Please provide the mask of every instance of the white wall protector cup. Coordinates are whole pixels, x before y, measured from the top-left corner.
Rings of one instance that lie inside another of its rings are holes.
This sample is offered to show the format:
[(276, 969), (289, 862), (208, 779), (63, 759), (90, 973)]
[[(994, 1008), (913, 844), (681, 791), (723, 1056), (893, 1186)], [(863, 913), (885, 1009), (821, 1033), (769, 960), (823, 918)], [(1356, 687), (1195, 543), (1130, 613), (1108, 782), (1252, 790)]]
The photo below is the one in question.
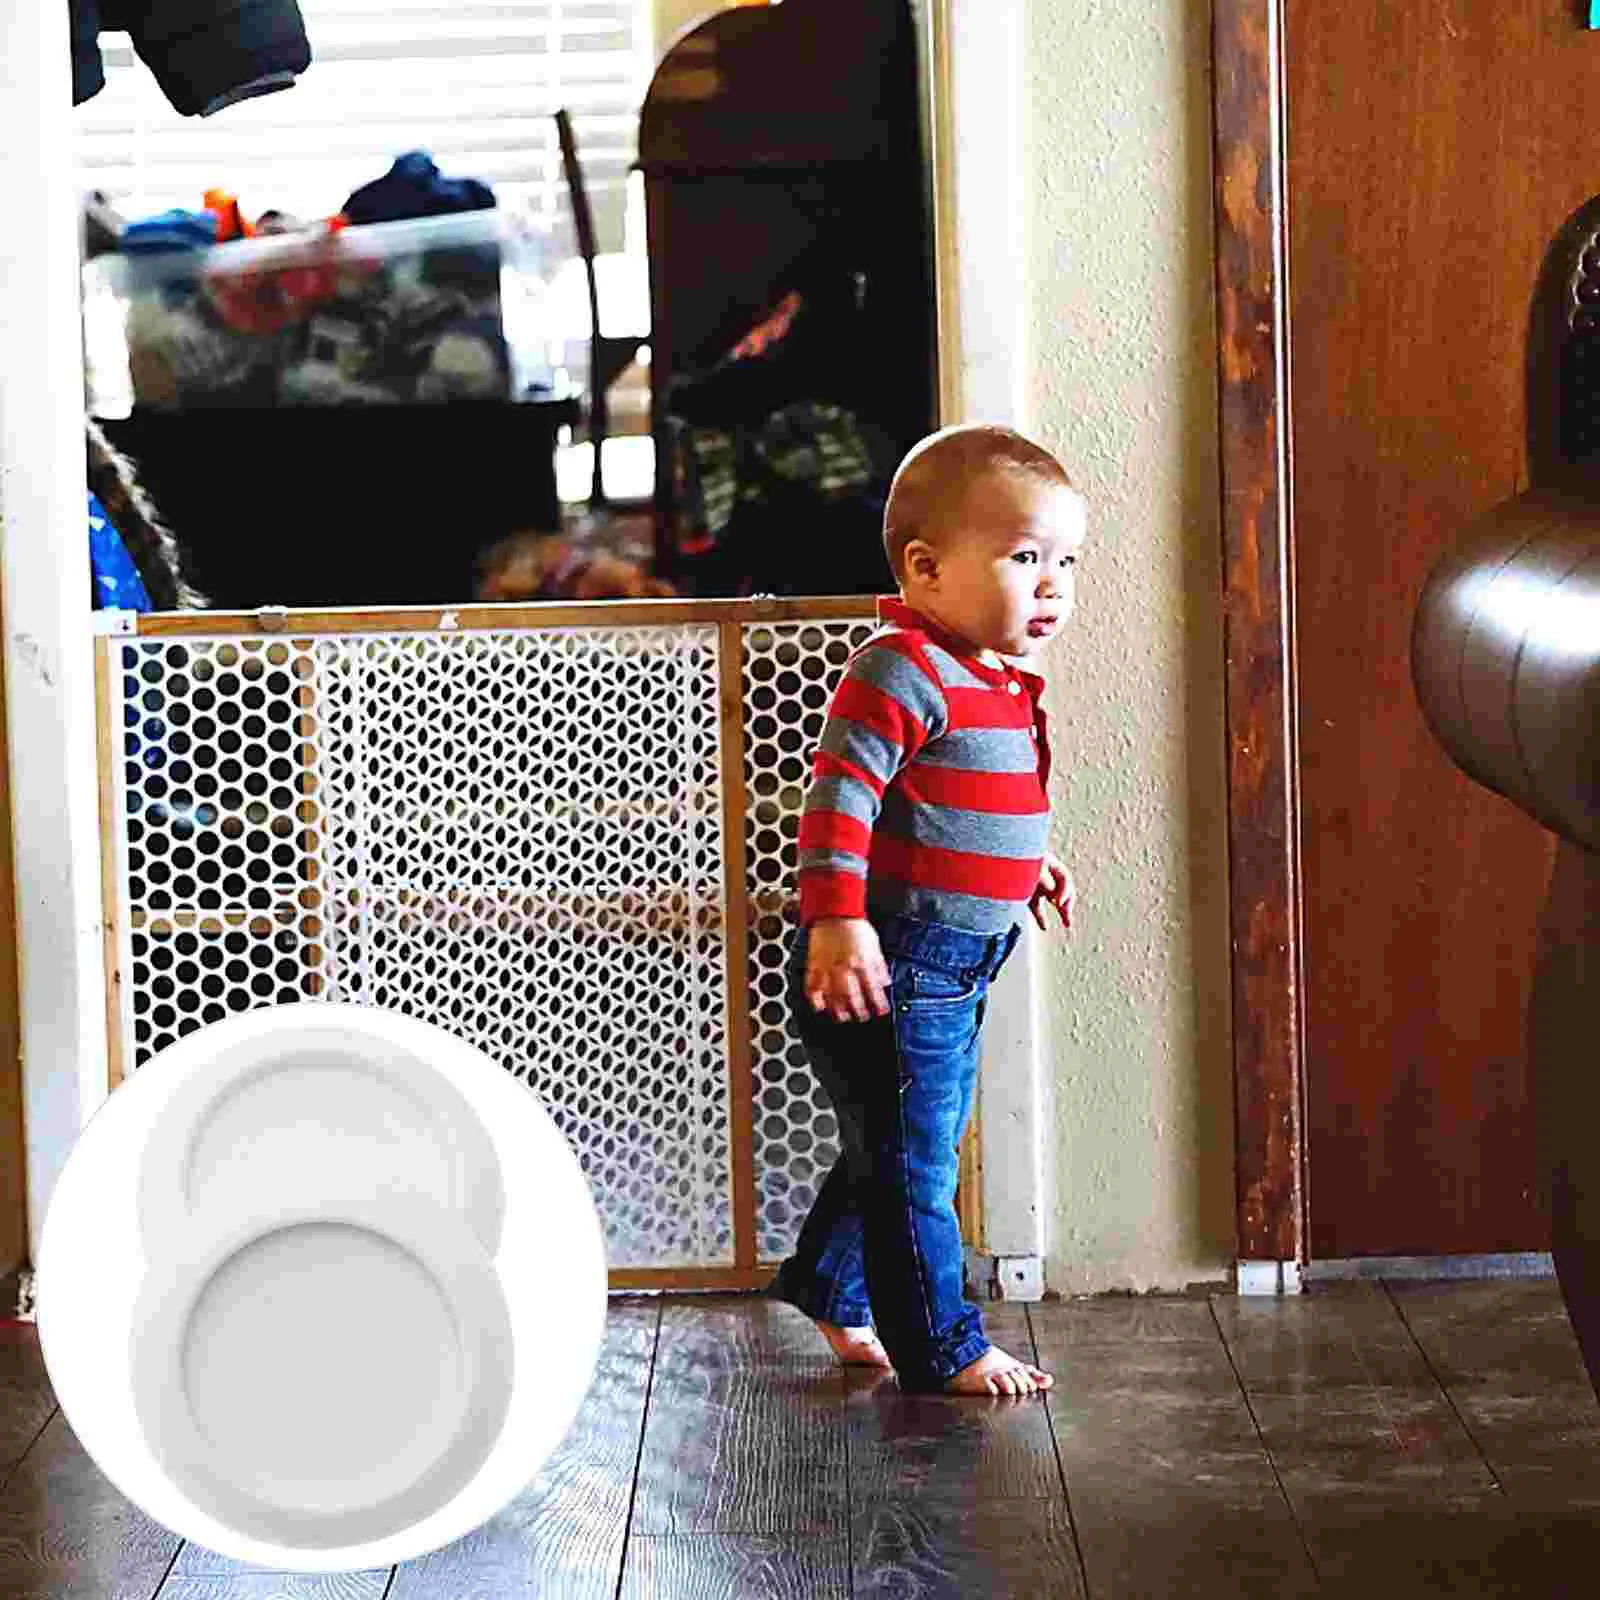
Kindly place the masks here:
[[(284, 1162), (298, 1169), (296, 1127), (324, 1160), (329, 1144), (314, 1115), (295, 1111), (296, 1092), (313, 1099), (331, 1068), (270, 1074), (200, 1118), (190, 1172), (195, 1205), (173, 1209), (179, 1220), (151, 1231), (140, 1214), (147, 1157), (192, 1075), (207, 1071), (206, 1036), (235, 1039), (230, 1022), (192, 1034), (129, 1076), (85, 1126), (52, 1194), (37, 1264), (37, 1317), (46, 1369), (69, 1424), (95, 1464), (124, 1495), (172, 1531), (220, 1554), (260, 1567), (307, 1572), (359, 1571), (404, 1562), (463, 1538), (517, 1497), (567, 1432), (591, 1378), (605, 1316), (606, 1278), (601, 1227), (577, 1158), (530, 1088), (471, 1046), (435, 1026), (373, 1007), (356, 1018), (367, 1039), (453, 1087), (486, 1139), (502, 1190), (498, 1251), (485, 1251), (472, 1217), (422, 1186), (309, 1182), (300, 1200), (289, 1177), (238, 1186), (211, 1175), (225, 1168), (223, 1129), (250, 1128), (244, 1112), (254, 1096)], [(306, 1039), (348, 1007), (312, 1004), (266, 1009), (243, 1019), (303, 1064)]]
[(504, 1296), (489, 1260), (469, 1229), (448, 1210), (392, 1197), (380, 1202), (265, 1207), (256, 1217), (217, 1225), (199, 1221), (174, 1239), (167, 1261), (149, 1270), (134, 1310), (131, 1352), (135, 1409), (157, 1459), (196, 1503), (238, 1530), (282, 1544), (334, 1548), (399, 1532), (462, 1489), (486, 1459), (504, 1422), (512, 1384), (514, 1345)]
[(191, 1214), (217, 1215), (253, 1205), (268, 1193), (307, 1200), (314, 1184), (326, 1195), (418, 1193), (458, 1211), (492, 1257), (498, 1247), (503, 1207), (502, 1175), (487, 1131), (450, 1076), (376, 1027), (370, 1007), (306, 1004), (240, 1014), (184, 1037), (140, 1070), (182, 1078), (151, 1137), (142, 1169), (139, 1204), (144, 1239), (169, 1237), (184, 1227)]

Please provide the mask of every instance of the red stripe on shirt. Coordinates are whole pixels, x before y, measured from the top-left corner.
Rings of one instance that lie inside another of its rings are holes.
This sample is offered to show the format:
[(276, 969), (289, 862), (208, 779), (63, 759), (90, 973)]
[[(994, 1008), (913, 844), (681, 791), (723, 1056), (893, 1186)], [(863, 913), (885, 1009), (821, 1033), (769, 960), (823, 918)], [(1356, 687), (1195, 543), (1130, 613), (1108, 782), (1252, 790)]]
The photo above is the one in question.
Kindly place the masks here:
[(999, 814), (1036, 814), (1050, 809), (1039, 777), (1033, 772), (1011, 773), (975, 772), (925, 763), (918, 764), (903, 774), (898, 789), (909, 801), (922, 804)]
[(873, 836), (868, 877), (892, 879), (926, 889), (947, 891), (996, 900), (1028, 900), (1039, 880), (1039, 859), (1015, 860), (996, 856), (955, 851), (889, 836), (880, 831)]
[(867, 858), (871, 844), (873, 828), (858, 819), (840, 812), (819, 809), (803, 813), (797, 832), (797, 846), (802, 850), (818, 849), (849, 852)]
[(987, 686), (979, 688), (952, 686), (945, 691), (951, 725), (967, 728), (1014, 728), (1025, 731), (1033, 724), (1033, 705), (1029, 697), (1021, 694), (1014, 696)]
[(885, 691), (859, 679), (847, 677), (840, 685), (830, 708), (830, 719), (843, 719), (865, 727), (883, 736), (909, 754), (927, 742), (927, 730), (921, 720)]
[(866, 914), (867, 888), (866, 879), (855, 874), (827, 869), (813, 869), (800, 876), (800, 914), (803, 923), (807, 925), (821, 918), (863, 918)]
[(819, 750), (813, 760), (813, 779), (827, 777), (854, 780), (864, 785), (876, 796), (881, 798), (885, 786), (878, 778), (863, 768), (840, 756)]

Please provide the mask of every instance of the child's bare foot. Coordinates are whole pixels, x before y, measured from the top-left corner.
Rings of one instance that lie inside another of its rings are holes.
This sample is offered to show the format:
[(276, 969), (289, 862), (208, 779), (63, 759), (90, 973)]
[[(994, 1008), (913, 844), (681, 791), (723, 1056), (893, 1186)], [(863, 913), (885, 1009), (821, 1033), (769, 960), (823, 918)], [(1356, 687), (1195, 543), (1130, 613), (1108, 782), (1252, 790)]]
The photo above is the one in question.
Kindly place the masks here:
[(892, 1362), (872, 1327), (843, 1327), (818, 1321), (816, 1325), (840, 1359), (846, 1365), (861, 1366), (892, 1370)]
[(1010, 1355), (997, 1347), (991, 1347), (986, 1353), (953, 1376), (946, 1384), (946, 1392), (957, 1394), (1021, 1396), (1049, 1389), (1055, 1381), (1051, 1375)]

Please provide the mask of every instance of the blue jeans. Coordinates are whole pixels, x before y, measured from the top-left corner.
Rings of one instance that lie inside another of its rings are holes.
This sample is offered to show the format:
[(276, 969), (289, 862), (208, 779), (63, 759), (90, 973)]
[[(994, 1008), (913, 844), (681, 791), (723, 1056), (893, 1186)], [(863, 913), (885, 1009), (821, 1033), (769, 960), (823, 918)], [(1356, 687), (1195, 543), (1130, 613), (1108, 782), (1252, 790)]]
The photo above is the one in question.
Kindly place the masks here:
[(979, 1037), (989, 987), (1020, 936), (1020, 927), (991, 936), (905, 916), (875, 922), (890, 972), (892, 1012), (888, 1017), (842, 1023), (813, 1009), (803, 993), (808, 933), (800, 929), (789, 962), (789, 995), (796, 1026), (840, 1123), (842, 1148), (771, 1291), (816, 1319), (843, 1326), (875, 1326), (905, 1390), (934, 1390), (989, 1349), (978, 1308), (963, 1295), (963, 1250), (954, 1206), (960, 1139), (971, 1112), (976, 1085)]

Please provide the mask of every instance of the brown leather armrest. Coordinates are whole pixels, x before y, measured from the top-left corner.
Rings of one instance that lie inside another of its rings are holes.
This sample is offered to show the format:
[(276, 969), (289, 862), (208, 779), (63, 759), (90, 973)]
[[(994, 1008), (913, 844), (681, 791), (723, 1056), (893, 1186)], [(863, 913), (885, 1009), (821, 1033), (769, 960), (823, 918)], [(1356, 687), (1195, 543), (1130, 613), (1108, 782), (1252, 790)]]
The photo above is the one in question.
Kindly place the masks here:
[(1473, 526), (1463, 544), (1435, 567), (1420, 598), (1412, 635), (1412, 674), (1424, 717), (1449, 754), (1471, 777), (1523, 808), (1549, 829), (1590, 850), (1600, 850), (1600, 489), (1546, 488), (1530, 490), (1502, 504)]

